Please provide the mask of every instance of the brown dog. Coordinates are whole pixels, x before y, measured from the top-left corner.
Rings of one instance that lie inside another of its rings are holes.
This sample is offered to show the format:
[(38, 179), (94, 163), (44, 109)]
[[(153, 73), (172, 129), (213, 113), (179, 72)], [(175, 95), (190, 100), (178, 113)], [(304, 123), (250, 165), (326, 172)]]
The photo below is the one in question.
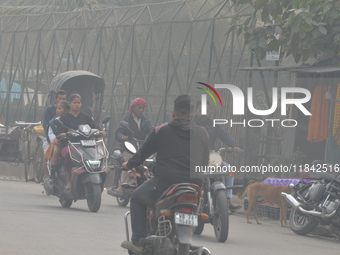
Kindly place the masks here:
[(288, 228), (287, 221), (287, 208), (289, 204), (285, 197), (281, 196), (281, 192), (284, 192), (290, 195), (291, 191), (288, 186), (279, 186), (275, 187), (267, 184), (261, 183), (254, 183), (249, 185), (241, 196), (239, 192), (237, 195), (238, 199), (243, 200), (247, 195), (249, 204), (247, 210), (245, 214), (247, 219), (247, 223), (251, 223), (249, 220), (249, 214), (252, 208), (254, 209), (254, 217), (257, 223), (260, 224), (257, 217), (258, 201), (263, 199), (275, 204), (280, 205), (280, 217), (281, 227), (283, 227), (283, 223), (282, 220), (284, 220), (284, 226)]

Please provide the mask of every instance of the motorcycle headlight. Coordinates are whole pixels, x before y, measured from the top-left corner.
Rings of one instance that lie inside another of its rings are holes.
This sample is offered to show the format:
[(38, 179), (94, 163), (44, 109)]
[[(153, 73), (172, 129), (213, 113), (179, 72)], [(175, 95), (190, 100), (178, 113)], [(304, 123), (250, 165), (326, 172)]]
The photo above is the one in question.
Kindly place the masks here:
[(82, 133), (86, 135), (90, 135), (89, 134), (91, 130), (90, 126), (86, 124), (87, 125), (79, 125), (78, 130)]
[(87, 163), (92, 169), (96, 169), (100, 167), (101, 165), (101, 160), (88, 160)]
[(222, 165), (222, 158), (219, 153), (211, 153), (209, 156), (209, 165), (218, 166)]

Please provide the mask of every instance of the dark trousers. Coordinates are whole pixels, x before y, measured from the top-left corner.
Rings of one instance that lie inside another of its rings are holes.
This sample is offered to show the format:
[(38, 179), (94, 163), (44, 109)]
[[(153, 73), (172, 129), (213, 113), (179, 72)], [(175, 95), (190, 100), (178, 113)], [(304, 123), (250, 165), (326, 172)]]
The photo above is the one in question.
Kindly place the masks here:
[(147, 235), (147, 205), (153, 205), (158, 198), (167, 189), (171, 186), (171, 184), (167, 184), (161, 181), (156, 178), (152, 178), (154, 179), (149, 180), (137, 188), (133, 193), (130, 204), (131, 219), (132, 231), (132, 241), (134, 245), (140, 245), (140, 238), (145, 238)]

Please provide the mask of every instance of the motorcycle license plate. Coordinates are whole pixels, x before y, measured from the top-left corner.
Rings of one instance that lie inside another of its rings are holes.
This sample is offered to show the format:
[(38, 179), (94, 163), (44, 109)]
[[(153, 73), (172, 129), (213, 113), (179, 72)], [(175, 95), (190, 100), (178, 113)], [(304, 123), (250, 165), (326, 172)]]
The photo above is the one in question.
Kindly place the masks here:
[(177, 213), (176, 211), (175, 216), (175, 222), (176, 224), (192, 226), (198, 226), (198, 216), (196, 215), (181, 213)]
[(95, 140), (82, 140), (80, 141), (82, 146), (95, 146), (96, 144)]

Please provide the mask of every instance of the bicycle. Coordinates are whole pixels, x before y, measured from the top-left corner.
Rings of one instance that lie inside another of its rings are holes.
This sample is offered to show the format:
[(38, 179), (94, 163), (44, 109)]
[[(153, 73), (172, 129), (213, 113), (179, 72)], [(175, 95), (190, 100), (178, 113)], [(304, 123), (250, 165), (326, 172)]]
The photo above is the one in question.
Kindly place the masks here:
[[(21, 160), (24, 164), (24, 171), (25, 181), (28, 182), (29, 180), (29, 170), (31, 162), (35, 159), (31, 153), (31, 134), (34, 126), (38, 126), (41, 125), (41, 122), (35, 123), (23, 122), (15, 121), (15, 124), (20, 127), (19, 149), (21, 153)], [(38, 164), (39, 162), (36, 161), (36, 166), (34, 170), (34, 178), (36, 182), (37, 180), (36, 176), (37, 178)], [(43, 146), (38, 146), (37, 145), (36, 150)], [(41, 163), (43, 162), (42, 160)]]

